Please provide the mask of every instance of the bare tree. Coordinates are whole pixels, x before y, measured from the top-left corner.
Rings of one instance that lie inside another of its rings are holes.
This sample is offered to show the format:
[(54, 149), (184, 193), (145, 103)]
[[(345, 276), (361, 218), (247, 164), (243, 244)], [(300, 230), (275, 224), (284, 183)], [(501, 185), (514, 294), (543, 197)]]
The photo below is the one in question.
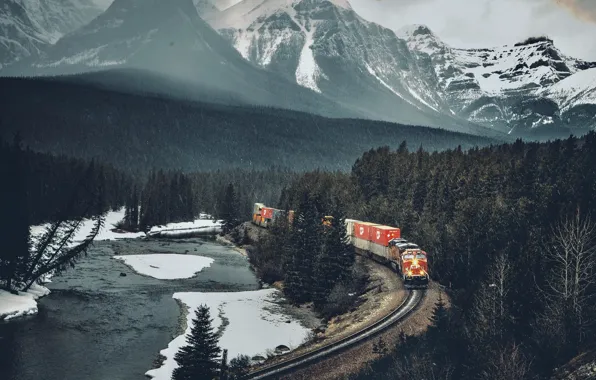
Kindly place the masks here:
[(480, 378), (484, 380), (522, 380), (526, 378), (530, 375), (531, 367), (531, 362), (523, 353), (518, 345), (513, 344), (500, 350), (495, 354), (491, 356), (491, 358), (487, 364), (486, 370), (481, 373)]
[(503, 338), (506, 322), (509, 318), (507, 303), (507, 298), (511, 288), (511, 265), (507, 255), (503, 252), (499, 252), (494, 259), (487, 272), (486, 279), (474, 296), (474, 305), (472, 309), (472, 316), (475, 328), (473, 334), (475, 339), (480, 340), (484, 338), (492, 338), (496, 337)]
[(546, 315), (565, 317), (565, 313), (571, 313), (574, 325), (580, 343), (585, 337), (585, 331), (589, 324), (589, 319), (585, 317), (588, 313), (587, 307), (593, 306), (593, 300), (596, 295), (596, 279), (593, 275), (596, 267), (596, 225), (591, 220), (589, 216), (581, 217), (578, 210), (573, 218), (563, 218), (552, 229), (553, 244), (546, 252), (547, 259), (552, 263), (552, 271), (546, 283), (546, 288), (542, 292), (546, 299)]

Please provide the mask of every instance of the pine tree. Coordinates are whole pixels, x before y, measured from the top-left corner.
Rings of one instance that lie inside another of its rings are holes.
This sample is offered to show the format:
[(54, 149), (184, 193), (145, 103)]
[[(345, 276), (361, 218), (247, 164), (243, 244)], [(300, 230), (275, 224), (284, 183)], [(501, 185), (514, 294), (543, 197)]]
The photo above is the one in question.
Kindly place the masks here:
[(195, 317), (192, 321), (193, 325), (191, 329), (191, 333), (187, 338), (187, 345), (181, 348), (176, 354), (174, 358), (179, 367), (174, 370), (172, 380), (212, 380), (218, 375), (220, 364), (218, 358), (221, 350), (218, 346), (218, 337), (211, 326), (212, 320), (210, 317), (209, 307), (201, 304), (195, 312)]
[(323, 306), (328, 296), (331, 292), (335, 285), (349, 278), (354, 260), (354, 252), (352, 247), (349, 243), (345, 225), (345, 220), (342, 212), (337, 211), (332, 213), (333, 219), (332, 225), (324, 228), (324, 232), (322, 249), (317, 264), (313, 299), (317, 308)]
[(226, 187), (224, 191), (224, 196), (221, 202), (219, 214), (220, 214), (220, 218), (224, 221), (223, 232), (228, 233), (239, 224), (240, 217), (238, 207), (238, 201), (235, 190), (233, 184), (229, 183)]
[(312, 300), (315, 277), (315, 263), (320, 252), (321, 247), (320, 240), (322, 225), (320, 216), (311, 200), (310, 195), (306, 190), (302, 195), (300, 203), (295, 214), (293, 226), (289, 236), (288, 249), (288, 263), (285, 276), (284, 291), (290, 300), (296, 303), (303, 303)]

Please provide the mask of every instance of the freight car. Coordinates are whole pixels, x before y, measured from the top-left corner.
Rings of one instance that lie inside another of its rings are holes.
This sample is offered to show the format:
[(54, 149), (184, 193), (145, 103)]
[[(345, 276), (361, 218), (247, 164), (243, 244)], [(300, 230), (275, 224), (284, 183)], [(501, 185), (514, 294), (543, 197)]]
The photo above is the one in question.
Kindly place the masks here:
[(261, 203), (255, 203), (253, 207), (253, 211), (252, 222), (257, 225), (262, 227), (267, 228), (273, 223), (277, 220), (281, 218), (288, 218), (290, 224), (293, 220), (293, 210), (288, 213), (284, 210), (277, 209), (268, 207)]
[(346, 232), (350, 239), (351, 243), (359, 253), (363, 254), (379, 262), (389, 265), (402, 276), (404, 283), (408, 288), (419, 287), (425, 288), (428, 284), (429, 280), (428, 263), (428, 254), (417, 245), (402, 238), (400, 228), (351, 219), (346, 219)]
[[(416, 244), (408, 241), (402, 237), (400, 228), (351, 219), (345, 219), (346, 233), (350, 242), (358, 253), (365, 255), (379, 262), (389, 265), (402, 276), (406, 288), (427, 287), (429, 280), (428, 255)], [(294, 217), (294, 211), (287, 212), (267, 207), (261, 203), (255, 203), (253, 211), (253, 223), (267, 229), (277, 218), (286, 217), (291, 225)], [(322, 225), (330, 226), (333, 221), (333, 216), (326, 216), (322, 218)]]

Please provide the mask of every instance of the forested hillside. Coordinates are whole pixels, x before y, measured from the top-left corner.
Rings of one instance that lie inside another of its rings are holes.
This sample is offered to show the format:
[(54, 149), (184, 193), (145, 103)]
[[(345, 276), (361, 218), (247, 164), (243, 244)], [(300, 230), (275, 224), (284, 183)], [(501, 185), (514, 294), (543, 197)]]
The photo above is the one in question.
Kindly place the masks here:
[[(55, 220), (58, 213), (64, 213), (66, 218), (89, 217), (98, 213), (123, 206), (133, 183), (133, 179), (112, 166), (92, 161), (86, 161), (60, 156), (55, 156), (34, 152), (29, 149), (20, 151), (15, 148), (18, 140), (10, 144), (0, 141), (0, 154), (2, 165), (3, 178), (1, 187), (3, 195), (1, 201), (6, 203), (2, 210), (10, 210), (15, 203), (14, 198), (19, 190), (15, 183), (22, 180), (26, 191), (27, 211), (30, 225), (35, 225)], [(88, 209), (88, 205), (95, 202), (97, 196), (101, 196), (101, 209)], [(5, 222), (11, 223), (9, 215)]]
[(593, 344), (596, 331), (593, 322), (596, 315), (596, 282), (593, 278), (596, 260), (596, 132), (579, 139), (572, 137), (547, 143), (526, 143), (519, 140), (511, 144), (475, 149), (465, 152), (459, 149), (431, 153), (417, 148), (410, 152), (405, 143), (397, 150), (382, 148), (371, 150), (356, 161), (350, 174), (311, 172), (299, 177), (283, 194), (279, 207), (296, 208), (307, 193), (321, 216), (339, 204), (350, 218), (402, 227), (402, 236), (417, 243), (429, 253), (432, 278), (446, 287), (453, 306), (447, 310), (444, 304), (438, 305), (429, 332), (421, 338), (405, 337), (399, 350), (358, 377), (364, 379), (384, 379), (398, 377), (457, 379), (468, 378), (530, 379), (533, 375), (548, 376), (554, 368)]
[(490, 144), (493, 140), (436, 129), (354, 119), (331, 119), (298, 112), (277, 109), (236, 107), (200, 103), (133, 94), (98, 88), (92, 85), (57, 80), (4, 78), (0, 80), (1, 127), (0, 136), (10, 139), (14, 132), (20, 131), (26, 144), (34, 150), (88, 159), (94, 158), (127, 170), (132, 173), (147, 172), (154, 168), (189, 172), (233, 168), (265, 169), (273, 165), (299, 170), (320, 168), (349, 170), (352, 163), (364, 150), (384, 145), (395, 147), (406, 138), (412, 147), (421, 145), (428, 150), (440, 150), (461, 145), (463, 149)]

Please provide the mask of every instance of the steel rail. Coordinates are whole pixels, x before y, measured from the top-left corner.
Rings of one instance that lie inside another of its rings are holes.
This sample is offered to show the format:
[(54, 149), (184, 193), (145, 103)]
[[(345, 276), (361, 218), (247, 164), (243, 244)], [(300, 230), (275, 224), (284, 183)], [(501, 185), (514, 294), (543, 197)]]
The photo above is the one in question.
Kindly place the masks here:
[(398, 322), (403, 320), (413, 312), (425, 296), (425, 290), (410, 290), (408, 295), (401, 305), (389, 314), (373, 324), (338, 341), (324, 346), (285, 361), (273, 364), (249, 373), (248, 379), (265, 379), (278, 376), (304, 366), (310, 365), (327, 357), (333, 354), (349, 348), (367, 339), (388, 328)]

